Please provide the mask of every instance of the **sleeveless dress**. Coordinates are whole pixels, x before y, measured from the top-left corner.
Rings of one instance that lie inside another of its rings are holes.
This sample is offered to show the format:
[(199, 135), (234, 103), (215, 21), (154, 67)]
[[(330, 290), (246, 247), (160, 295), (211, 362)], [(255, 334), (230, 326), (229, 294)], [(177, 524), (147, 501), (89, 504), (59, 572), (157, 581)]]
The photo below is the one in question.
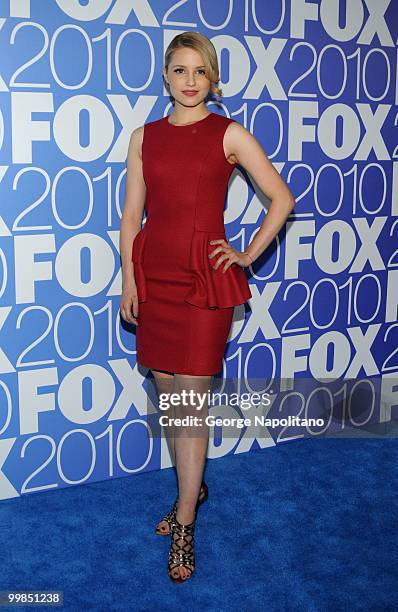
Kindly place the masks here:
[(226, 160), (223, 148), (224, 133), (232, 119), (211, 112), (206, 117), (190, 125), (178, 126), (170, 124), (167, 116), (145, 124), (142, 148), (143, 177), (146, 185), (146, 221), (133, 241), (132, 258), (139, 305), (138, 324), (136, 328), (136, 360), (143, 367), (176, 373), (196, 375), (211, 375), (220, 371), (235, 307), (252, 297), (244, 269), (234, 262), (224, 274), (225, 261), (216, 271), (213, 267), (220, 253), (209, 259), (208, 255), (219, 245), (208, 244), (211, 239), (226, 239), (223, 212), (229, 178), (235, 167)]

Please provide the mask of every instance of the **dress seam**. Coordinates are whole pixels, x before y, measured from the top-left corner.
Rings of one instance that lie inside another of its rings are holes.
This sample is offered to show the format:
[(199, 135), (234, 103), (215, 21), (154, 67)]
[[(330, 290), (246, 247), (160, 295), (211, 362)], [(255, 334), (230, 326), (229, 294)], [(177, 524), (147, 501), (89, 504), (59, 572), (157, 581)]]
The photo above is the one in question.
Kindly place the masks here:
[[(197, 208), (198, 202), (198, 196), (203, 172), (205, 167), (205, 163), (208, 158), (208, 153), (215, 144), (211, 143), (204, 154), (197, 183), (195, 195), (194, 206), (195, 204), (194, 214), (193, 231), (190, 244), (188, 264), (189, 268), (189, 272), (192, 276), (191, 262), (192, 254), (193, 236), (196, 231)], [(190, 308), (189, 327), (189, 338), (188, 347), (185, 358), (184, 363), (184, 368), (186, 371), (188, 367), (189, 347), (191, 347), (192, 331), (192, 311)]]

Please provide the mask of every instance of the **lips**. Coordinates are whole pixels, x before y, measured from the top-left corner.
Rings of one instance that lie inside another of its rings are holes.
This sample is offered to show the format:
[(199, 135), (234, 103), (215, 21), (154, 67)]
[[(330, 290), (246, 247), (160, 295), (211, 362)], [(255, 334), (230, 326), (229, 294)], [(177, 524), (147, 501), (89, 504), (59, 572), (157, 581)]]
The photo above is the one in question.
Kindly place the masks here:
[(183, 90), (182, 94), (183, 92), (186, 95), (195, 95), (199, 92), (196, 90)]

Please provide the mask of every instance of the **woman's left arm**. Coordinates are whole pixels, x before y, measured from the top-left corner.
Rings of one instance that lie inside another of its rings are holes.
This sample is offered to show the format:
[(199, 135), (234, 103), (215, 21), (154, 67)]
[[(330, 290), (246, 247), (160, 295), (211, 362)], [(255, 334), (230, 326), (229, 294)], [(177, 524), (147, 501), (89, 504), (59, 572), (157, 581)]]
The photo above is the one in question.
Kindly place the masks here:
[[(245, 128), (237, 122), (233, 122), (227, 128), (224, 138), (224, 145), (226, 157), (231, 157), (249, 173), (266, 196), (272, 201), (259, 230), (244, 253), (248, 253), (249, 259), (255, 261), (273, 240), (285, 223), (296, 204), (294, 197), (286, 183), (275, 168), (257, 139)], [(221, 257), (220, 265), (225, 258)], [(212, 241), (213, 245), (219, 241)]]

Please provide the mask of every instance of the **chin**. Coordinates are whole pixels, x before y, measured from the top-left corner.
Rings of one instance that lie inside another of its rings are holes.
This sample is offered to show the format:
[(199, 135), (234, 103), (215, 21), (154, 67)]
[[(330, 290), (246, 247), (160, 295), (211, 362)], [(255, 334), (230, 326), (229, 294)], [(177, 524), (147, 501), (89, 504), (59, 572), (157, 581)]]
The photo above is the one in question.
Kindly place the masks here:
[(193, 107), (197, 106), (205, 101), (206, 97), (207, 96), (201, 97), (198, 95), (199, 96), (192, 98), (187, 97), (183, 95), (182, 96), (181, 98), (176, 98), (177, 101), (184, 106), (189, 107)]

